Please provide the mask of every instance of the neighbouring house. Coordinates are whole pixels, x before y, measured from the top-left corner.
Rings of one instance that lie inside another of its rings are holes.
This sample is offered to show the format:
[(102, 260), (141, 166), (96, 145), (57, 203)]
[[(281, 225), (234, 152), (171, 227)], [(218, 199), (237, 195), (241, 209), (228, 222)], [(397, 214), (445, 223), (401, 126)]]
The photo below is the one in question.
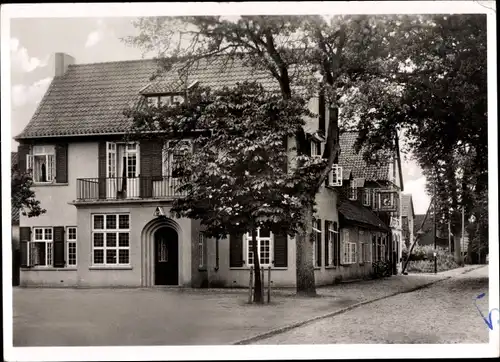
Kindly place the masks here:
[[(15, 286), (19, 285), (20, 267), (20, 251), (19, 228), (20, 212), (19, 208), (11, 207), (11, 217), (12, 239), (12, 285)], [(11, 167), (14, 169), (18, 167), (18, 156), (17, 152), (11, 152)]]
[[(428, 245), (434, 246), (434, 229), (433, 218), (431, 214), (425, 220), (425, 214), (416, 214), (414, 222), (414, 233), (415, 237), (420, 229), (423, 233), (419, 236), (416, 246), (417, 245), (421, 246)], [(436, 232), (436, 245), (440, 247), (448, 249), (449, 247), (449, 241), (448, 237), (440, 237), (440, 233)]]
[(401, 194), (401, 206), (402, 222), (402, 226), (403, 246), (409, 249), (411, 246), (411, 244), (414, 240), (414, 225), (415, 217), (413, 201), (411, 194)]
[[(197, 84), (213, 87), (232, 86), (241, 81), (256, 80), (268, 87), (277, 87), (265, 72), (248, 69), (238, 57), (231, 66), (224, 69), (222, 57), (210, 62), (203, 62), (181, 81), (175, 67), (157, 80), (151, 82), (150, 77), (158, 67), (155, 60), (124, 61), (92, 64), (76, 64), (71, 56), (58, 52), (55, 57), (54, 78), (28, 125), (16, 139), (19, 143), (19, 166), (32, 172), (36, 196), (48, 212), (36, 218), (20, 217), (21, 262), (21, 286), (113, 286), (146, 287), (160, 285), (192, 286), (248, 286), (250, 269), (253, 264), (248, 235), (231, 235), (224, 239), (214, 240), (205, 238), (199, 221), (183, 218), (175, 219), (168, 216), (172, 202), (179, 195), (176, 190), (178, 183), (173, 172), (177, 155), (166, 153), (165, 140), (152, 138), (131, 142), (123, 140), (132, 125), (122, 114), (126, 107), (139, 107), (147, 102), (174, 104), (184, 101), (192, 86)], [(340, 187), (343, 183), (341, 168), (336, 165), (318, 194), (314, 228), (316, 237), (314, 252), (315, 274), (317, 285), (330, 284), (339, 276), (345, 279), (362, 277), (370, 266), (361, 267), (355, 256), (348, 260), (342, 251), (353, 250), (350, 246), (344, 248), (339, 233), (342, 226), (338, 211)], [(273, 286), (294, 286), (296, 282), (295, 239), (260, 229), (257, 238), (261, 265), (266, 269), (271, 267)], [(320, 96), (311, 98), (309, 105), (317, 117), (306, 120), (312, 155), (320, 155), (328, 130), (326, 121), (335, 110), (329, 108)], [(345, 212), (343, 220), (363, 229), (378, 228), (379, 220), (367, 211), (360, 214)], [(293, 149), (293, 137), (288, 146)]]
[[(393, 273), (396, 274), (401, 267), (402, 247), (402, 226), (400, 200), (400, 195), (403, 190), (403, 184), (401, 168), (401, 160), (397, 138), (395, 147), (396, 151), (387, 152), (387, 156), (378, 164), (369, 164), (363, 158), (363, 149), (356, 153), (354, 145), (358, 136), (357, 132), (347, 131), (340, 134), (340, 143), (341, 153), (339, 159), (339, 167), (350, 170), (352, 177), (349, 185), (347, 199), (351, 201), (356, 201), (358, 206), (361, 205), (376, 214), (376, 218), (381, 220), (384, 225), (389, 226), (390, 230), (386, 238), (384, 234), (385, 226), (378, 230), (374, 240), (378, 243), (371, 246), (379, 250), (378, 244), (380, 237), (381, 253), (377, 251), (376, 256), (377, 260), (390, 260), (393, 266)], [(338, 211), (342, 214), (342, 208)], [(372, 253), (373, 258), (376, 253)]]

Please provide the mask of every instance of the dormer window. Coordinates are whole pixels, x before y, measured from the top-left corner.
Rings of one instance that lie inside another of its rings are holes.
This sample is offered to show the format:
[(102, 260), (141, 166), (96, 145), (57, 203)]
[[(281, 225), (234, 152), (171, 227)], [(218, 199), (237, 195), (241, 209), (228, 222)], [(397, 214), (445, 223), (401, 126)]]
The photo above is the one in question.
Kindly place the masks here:
[(313, 139), (313, 140), (310, 141), (311, 153), (311, 157), (321, 157), (321, 142)]
[(357, 200), (357, 185), (356, 180), (352, 180), (350, 181), (349, 190), (349, 199), (352, 200)]
[(185, 98), (183, 95), (177, 94), (169, 94), (167, 95), (161, 95), (147, 96), (148, 105), (151, 106), (155, 107), (172, 106), (176, 106), (181, 104), (184, 103)]

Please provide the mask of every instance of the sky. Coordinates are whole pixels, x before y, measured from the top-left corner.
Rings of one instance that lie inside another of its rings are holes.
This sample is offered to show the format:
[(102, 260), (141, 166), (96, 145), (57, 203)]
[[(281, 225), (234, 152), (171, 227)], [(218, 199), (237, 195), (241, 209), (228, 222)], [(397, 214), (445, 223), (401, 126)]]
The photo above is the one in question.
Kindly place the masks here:
[[(11, 58), (11, 136), (13, 137), (20, 133), (28, 123), (52, 80), (54, 69), (54, 53), (61, 52), (74, 56), (76, 64), (139, 59), (143, 57), (139, 49), (128, 46), (120, 39), (137, 33), (132, 23), (133, 17), (95, 18), (17, 18), (11, 20), (10, 48)], [(404, 188), (404, 193), (412, 194), (415, 214), (425, 214), (431, 198), (425, 192), (425, 179), (419, 166), (413, 161), (402, 155), (402, 165)], [(11, 140), (11, 151), (17, 151), (17, 142)]]

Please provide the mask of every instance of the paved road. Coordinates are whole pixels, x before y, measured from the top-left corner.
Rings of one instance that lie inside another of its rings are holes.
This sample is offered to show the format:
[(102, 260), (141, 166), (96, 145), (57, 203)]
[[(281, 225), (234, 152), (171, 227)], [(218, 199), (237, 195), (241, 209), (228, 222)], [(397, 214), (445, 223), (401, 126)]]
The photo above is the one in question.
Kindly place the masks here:
[[(401, 294), (360, 307), (336, 316), (320, 320), (258, 342), (254, 344), (339, 344), (343, 343), (356, 344), (379, 343), (383, 344), (398, 343), (416, 344), (421, 343), (488, 343), (488, 328), (473, 305), (472, 298), (483, 292), (488, 292), (488, 267), (486, 266), (468, 273), (460, 275), (414, 292)], [(487, 302), (481, 300), (478, 305), (485, 315), (488, 309)]]

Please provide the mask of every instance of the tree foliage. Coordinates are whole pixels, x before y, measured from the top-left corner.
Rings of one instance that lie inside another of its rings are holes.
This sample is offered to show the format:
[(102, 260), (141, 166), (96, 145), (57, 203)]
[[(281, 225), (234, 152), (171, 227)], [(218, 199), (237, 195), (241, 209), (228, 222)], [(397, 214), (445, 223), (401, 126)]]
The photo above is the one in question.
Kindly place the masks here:
[(11, 196), (12, 194), (11, 205), (12, 209), (17, 210), (17, 209), (21, 210), (22, 215), (29, 217), (35, 217), (45, 213), (47, 211), (41, 207), (40, 201), (35, 198), (35, 193), (32, 189), (33, 183), (31, 175), (21, 171), (15, 166), (11, 168), (12, 175), (11, 176)]

